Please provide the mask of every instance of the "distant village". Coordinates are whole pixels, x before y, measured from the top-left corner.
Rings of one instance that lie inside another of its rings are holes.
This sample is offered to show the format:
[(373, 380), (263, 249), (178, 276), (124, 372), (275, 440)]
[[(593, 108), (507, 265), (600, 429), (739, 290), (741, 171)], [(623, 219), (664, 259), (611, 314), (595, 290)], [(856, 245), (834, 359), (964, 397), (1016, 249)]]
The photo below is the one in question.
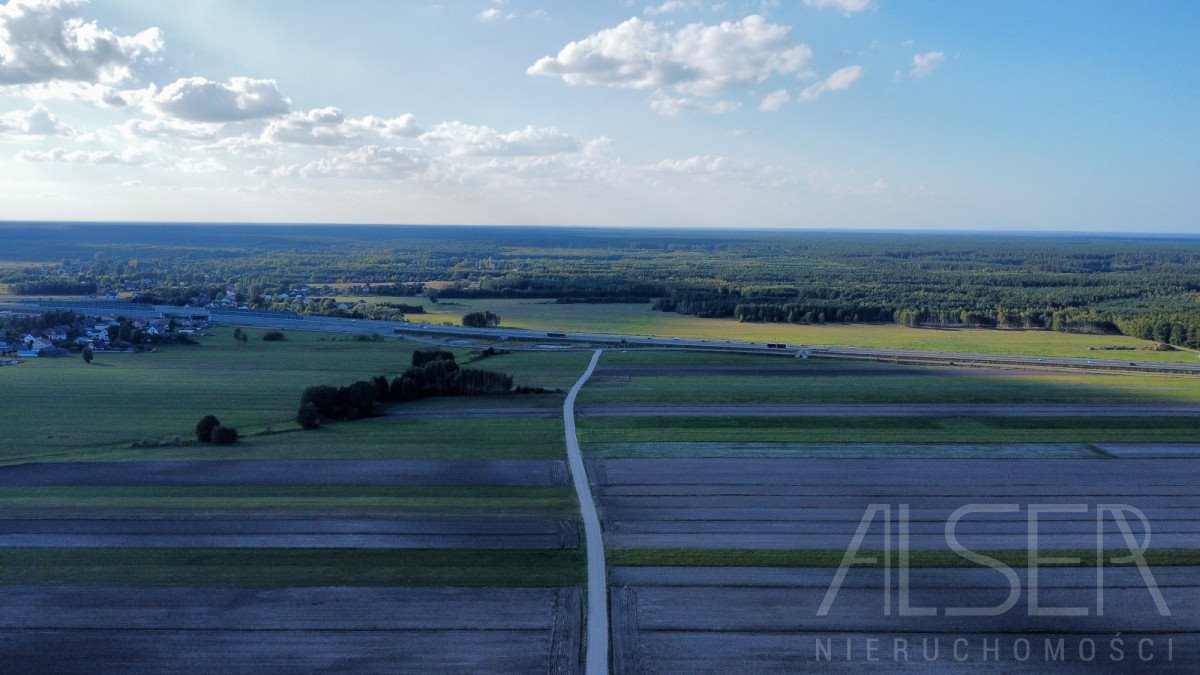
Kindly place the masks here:
[[(136, 351), (150, 345), (165, 344), (192, 344), (192, 335), (207, 326), (207, 322), (184, 318), (156, 319), (128, 319), (106, 316), (85, 316), (68, 312), (49, 312), (39, 317), (21, 317), (10, 315), (0, 317), (0, 355), (18, 358), (48, 358), (66, 356), (87, 351), (94, 353)], [(2, 365), (16, 365), (20, 362), (12, 358), (3, 358)]]

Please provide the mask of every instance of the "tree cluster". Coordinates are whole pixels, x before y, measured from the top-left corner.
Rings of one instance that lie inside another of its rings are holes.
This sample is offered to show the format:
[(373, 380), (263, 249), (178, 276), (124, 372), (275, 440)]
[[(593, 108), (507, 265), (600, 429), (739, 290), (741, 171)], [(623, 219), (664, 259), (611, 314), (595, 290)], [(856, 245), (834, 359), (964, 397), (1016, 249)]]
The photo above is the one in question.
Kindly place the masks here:
[(376, 415), (381, 403), (410, 401), (435, 396), (475, 396), (508, 394), (514, 391), (512, 376), (497, 372), (459, 367), (451, 352), (438, 350), (417, 350), (413, 354), (410, 368), (389, 382), (383, 375), (344, 386), (319, 385), (306, 388), (302, 394), (296, 420), (305, 429), (317, 428), (323, 421), (360, 419)]
[(489, 328), (498, 326), (500, 323), (500, 317), (490, 311), (478, 311), (468, 313), (462, 317), (462, 325), (466, 327), (477, 328)]
[(341, 387), (323, 384), (305, 389), (300, 398), (300, 409), (296, 414), (296, 420), (304, 429), (315, 429), (325, 420), (360, 419), (378, 415), (380, 404), (429, 398), (433, 396), (484, 396), (512, 393), (512, 376), (488, 370), (460, 368), (451, 352), (432, 350), (413, 352), (412, 366), (390, 382), (382, 375)]
[(197, 424), (195, 431), (196, 438), (199, 442), (217, 445), (226, 445), (236, 443), (239, 437), (237, 429), (233, 427), (224, 425), (214, 415), (205, 415)]

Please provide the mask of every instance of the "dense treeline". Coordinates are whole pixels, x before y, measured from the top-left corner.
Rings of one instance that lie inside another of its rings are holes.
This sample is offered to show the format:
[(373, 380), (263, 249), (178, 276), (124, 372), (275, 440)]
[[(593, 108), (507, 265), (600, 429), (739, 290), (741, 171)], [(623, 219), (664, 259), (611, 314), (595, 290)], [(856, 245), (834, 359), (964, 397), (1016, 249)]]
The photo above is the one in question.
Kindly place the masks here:
[(96, 283), (89, 281), (78, 281), (67, 279), (52, 279), (12, 283), (9, 287), (12, 293), (19, 295), (80, 295), (95, 294), (97, 290)]
[(386, 377), (380, 376), (341, 387), (322, 385), (308, 387), (302, 394), (297, 420), (304, 428), (315, 428), (323, 420), (348, 420), (366, 418), (377, 414), (379, 405), (386, 402), (402, 402), (437, 396), (478, 396), (507, 394), (514, 391), (512, 376), (498, 372), (460, 367), (451, 352), (435, 350), (418, 350), (413, 354), (411, 367), (389, 382)]
[[(896, 322), (908, 325), (953, 325), (1079, 331), (1115, 331), (1200, 348), (1197, 301), (1200, 296), (1200, 239), (1159, 237), (976, 235), (800, 232), (752, 232), (698, 233), (676, 230), (611, 230), (559, 228), (181, 227), (83, 226), (0, 226), (7, 259), (19, 261), (62, 261), (4, 268), (0, 280), (13, 285), (58, 278), (95, 284), (100, 291), (136, 285), (159, 301), (189, 303), (233, 287), (238, 301), (260, 306), (255, 300), (308, 285), (347, 284), (375, 294), (424, 294), (429, 298), (536, 298), (564, 302), (646, 302), (662, 311), (746, 321), (795, 322)], [(339, 308), (333, 300), (322, 300), (298, 308), (300, 312), (396, 319), (419, 305)]]

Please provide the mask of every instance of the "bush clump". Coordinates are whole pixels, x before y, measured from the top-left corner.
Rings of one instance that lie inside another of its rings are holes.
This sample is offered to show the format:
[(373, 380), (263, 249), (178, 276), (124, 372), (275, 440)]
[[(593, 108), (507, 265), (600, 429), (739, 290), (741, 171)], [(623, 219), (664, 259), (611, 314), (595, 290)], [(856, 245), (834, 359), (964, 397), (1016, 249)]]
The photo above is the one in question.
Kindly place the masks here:
[(220, 425), (220, 421), (214, 415), (205, 415), (198, 423), (195, 430), (196, 439), (203, 443), (212, 443), (212, 431)]
[(220, 425), (212, 430), (211, 439), (212, 443), (218, 445), (227, 445), (236, 443), (239, 437), (237, 429), (229, 426)]

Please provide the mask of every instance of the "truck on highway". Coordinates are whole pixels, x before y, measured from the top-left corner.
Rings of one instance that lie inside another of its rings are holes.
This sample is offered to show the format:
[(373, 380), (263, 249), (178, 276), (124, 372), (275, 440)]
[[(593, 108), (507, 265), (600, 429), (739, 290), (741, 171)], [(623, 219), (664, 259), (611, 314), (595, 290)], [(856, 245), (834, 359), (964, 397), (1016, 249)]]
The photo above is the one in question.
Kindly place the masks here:
[(782, 349), (786, 349), (787, 347), (786, 343), (765, 343), (768, 348)]
[(560, 332), (547, 332), (547, 337), (554, 338), (565, 338), (567, 334)]

